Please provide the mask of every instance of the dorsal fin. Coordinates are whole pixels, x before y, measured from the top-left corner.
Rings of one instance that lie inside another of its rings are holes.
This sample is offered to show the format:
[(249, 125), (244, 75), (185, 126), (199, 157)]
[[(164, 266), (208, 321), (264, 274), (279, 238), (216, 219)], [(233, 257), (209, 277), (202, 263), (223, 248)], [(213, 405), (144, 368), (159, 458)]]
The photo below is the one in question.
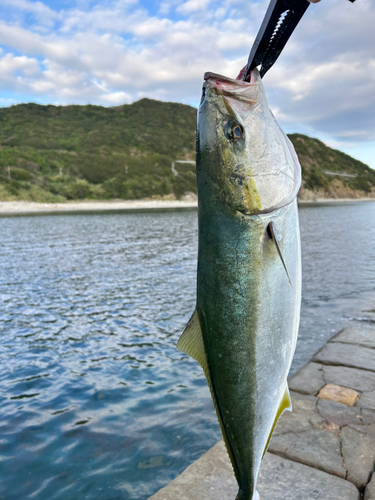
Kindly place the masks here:
[(222, 420), (219, 407), (216, 398), (214, 387), (211, 378), (206, 351), (197, 310), (195, 310), (177, 344), (177, 350), (181, 352), (185, 353), (197, 361), (203, 369), (206, 377), (221, 429), (225, 445), (235, 474), (238, 482), (239, 479), (236, 462), (229, 443)]
[(284, 392), (283, 397), (277, 411), (273, 425), (270, 433), (263, 454), (263, 458), (267, 450), (274, 430), (279, 419), (282, 413), (286, 410), (292, 410), (292, 403), (289, 391), (288, 385), (286, 383), (286, 387)]

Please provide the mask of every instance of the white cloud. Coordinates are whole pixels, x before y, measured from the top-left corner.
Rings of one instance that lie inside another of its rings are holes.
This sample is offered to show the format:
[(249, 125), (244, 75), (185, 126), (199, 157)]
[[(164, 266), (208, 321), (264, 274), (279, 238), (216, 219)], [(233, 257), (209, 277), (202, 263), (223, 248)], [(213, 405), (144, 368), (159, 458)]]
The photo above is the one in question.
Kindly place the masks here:
[(123, 104), (131, 101), (131, 95), (124, 92), (116, 92), (108, 94), (104, 94), (100, 97), (105, 101), (112, 104)]
[(201, 11), (208, 7), (207, 6), (210, 2), (210, 0), (187, 0), (187, 1), (180, 5), (176, 10), (184, 14), (189, 14), (197, 11)]
[(39, 1), (33, 2), (25, 0), (1, 0), (1, 4), (3, 5), (12, 7), (14, 9), (18, 9), (22, 11), (30, 12), (52, 18), (57, 18), (58, 14), (43, 3)]
[[(143, 96), (178, 101), (195, 103), (199, 101), (203, 73), (208, 70), (235, 77), (246, 62), (250, 49), (267, 7), (268, 0), (258, 2), (238, 0), (164, 0), (158, 4), (158, 12), (151, 15), (140, 0), (100, 0), (92, 8), (90, 0), (80, 0), (75, 8), (57, 10), (47, 5), (48, 1), (1, 0), (1, 5), (10, 9), (8, 18), (3, 15), (0, 27), (0, 88), (9, 92), (31, 95), (63, 103), (94, 103), (112, 105), (135, 100)], [(326, 137), (343, 144), (375, 139), (375, 29), (375, 4), (370, 0), (362, 0), (353, 4), (339, 0), (326, 0), (310, 7), (277, 63), (264, 78), (271, 106), (279, 120), (288, 127)]]
[(13, 56), (13, 54), (7, 53), (4, 57), (0, 58), (0, 74), (4, 75), (7, 74), (11, 74), (17, 71), (21, 71), (24, 75), (28, 76), (35, 75), (39, 69), (39, 65), (37, 60), (23, 56)]

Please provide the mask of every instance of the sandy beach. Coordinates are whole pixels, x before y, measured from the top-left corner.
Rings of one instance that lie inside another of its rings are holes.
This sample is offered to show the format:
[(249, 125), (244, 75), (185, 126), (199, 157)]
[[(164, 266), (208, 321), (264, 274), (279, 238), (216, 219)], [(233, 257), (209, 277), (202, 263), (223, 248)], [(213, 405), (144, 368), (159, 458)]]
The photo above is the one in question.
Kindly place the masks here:
[[(0, 216), (34, 215), (53, 214), (64, 214), (127, 211), (131, 212), (148, 211), (192, 210), (197, 208), (197, 201), (193, 199), (189, 200), (132, 200), (122, 201), (118, 200), (112, 201), (90, 201), (59, 203), (41, 203), (21, 201), (0, 201)], [(339, 199), (332, 199), (318, 198), (315, 200), (299, 200), (299, 205), (305, 206), (331, 204), (354, 203), (369, 201), (375, 201), (375, 198)]]

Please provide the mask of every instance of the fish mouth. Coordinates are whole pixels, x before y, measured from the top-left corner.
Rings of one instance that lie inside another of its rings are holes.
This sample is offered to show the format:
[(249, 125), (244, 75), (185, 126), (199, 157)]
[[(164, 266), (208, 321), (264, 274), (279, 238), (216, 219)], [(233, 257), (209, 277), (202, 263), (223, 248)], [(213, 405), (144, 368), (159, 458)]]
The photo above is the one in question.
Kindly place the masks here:
[(259, 86), (261, 79), (258, 70), (253, 70), (250, 74), (250, 81), (246, 82), (243, 80), (239, 80), (208, 71), (209, 72), (205, 73), (203, 79), (220, 93), (226, 94), (241, 93), (245, 93), (255, 86)]
[(203, 88), (202, 102), (206, 93), (210, 90), (215, 94), (222, 97), (227, 108), (229, 107), (233, 110), (229, 113), (236, 115), (240, 120), (244, 120), (257, 104), (265, 97), (262, 88), (262, 81), (258, 70), (254, 69), (251, 73), (249, 82), (230, 78), (222, 75), (207, 71), (204, 75), (205, 82)]
[(248, 88), (254, 85), (259, 83), (260, 76), (258, 70), (253, 70), (250, 75), (250, 80), (249, 82), (237, 79), (233, 79), (216, 73), (210, 72), (206, 72), (204, 75), (204, 80), (210, 83), (215, 87), (224, 91), (230, 92), (234, 90)]

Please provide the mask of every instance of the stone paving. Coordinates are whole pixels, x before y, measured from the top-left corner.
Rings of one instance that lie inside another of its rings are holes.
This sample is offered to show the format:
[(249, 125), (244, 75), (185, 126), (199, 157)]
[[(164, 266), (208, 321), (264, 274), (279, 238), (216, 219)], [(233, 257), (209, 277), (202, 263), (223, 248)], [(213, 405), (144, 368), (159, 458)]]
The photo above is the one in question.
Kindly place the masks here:
[[(375, 473), (373, 477), (375, 458), (375, 328), (348, 327), (333, 338), (299, 371), (289, 380), (294, 412), (284, 412), (276, 427), (266, 456), (262, 463), (258, 484), (258, 488), (263, 500), (375, 500)], [(237, 486), (224, 444), (220, 441), (172, 482), (148, 500), (234, 500), (237, 492)]]

